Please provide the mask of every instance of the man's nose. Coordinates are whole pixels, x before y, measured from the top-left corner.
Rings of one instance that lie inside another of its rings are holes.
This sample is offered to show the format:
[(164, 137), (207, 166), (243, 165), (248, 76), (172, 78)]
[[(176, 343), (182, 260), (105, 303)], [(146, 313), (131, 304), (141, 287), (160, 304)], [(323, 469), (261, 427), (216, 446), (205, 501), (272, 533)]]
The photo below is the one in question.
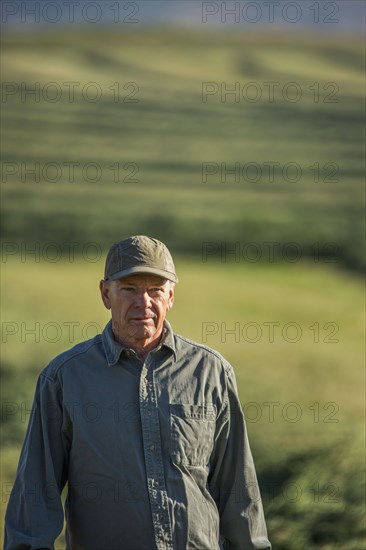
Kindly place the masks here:
[(137, 293), (137, 302), (139, 306), (143, 307), (147, 307), (151, 305), (151, 299), (148, 292), (145, 290), (144, 290)]

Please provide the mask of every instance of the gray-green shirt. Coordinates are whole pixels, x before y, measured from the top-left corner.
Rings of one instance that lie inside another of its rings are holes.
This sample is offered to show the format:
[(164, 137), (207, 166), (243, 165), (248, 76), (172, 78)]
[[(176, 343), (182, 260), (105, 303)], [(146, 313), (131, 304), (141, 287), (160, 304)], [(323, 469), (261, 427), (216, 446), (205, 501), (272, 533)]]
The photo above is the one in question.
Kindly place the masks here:
[(124, 347), (114, 339), (110, 321), (101, 335), (77, 345), (54, 359), (41, 373), (36, 390), (34, 405), (20, 459), (16, 479), (7, 509), (6, 520), (5, 550), (27, 550), (54, 547), (54, 541), (62, 529), (64, 516), (60, 493), (67, 482), (68, 494), (65, 509), (67, 528), (67, 548), (71, 550), (219, 550), (270, 549), (255, 471), (237, 391), (233, 369), (221, 355), (206, 347), (175, 334), (166, 321), (162, 342), (142, 363), (133, 351)]

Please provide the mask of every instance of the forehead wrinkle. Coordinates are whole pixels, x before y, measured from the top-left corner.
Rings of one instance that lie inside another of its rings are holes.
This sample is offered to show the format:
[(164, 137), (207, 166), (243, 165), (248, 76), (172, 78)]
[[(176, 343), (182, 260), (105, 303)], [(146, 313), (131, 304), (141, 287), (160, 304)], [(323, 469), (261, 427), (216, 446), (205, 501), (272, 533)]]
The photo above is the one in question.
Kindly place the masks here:
[(143, 275), (138, 274), (134, 275), (128, 276), (117, 280), (116, 283), (128, 285), (137, 287), (140, 286), (149, 286), (153, 285), (160, 286), (164, 286), (168, 281), (167, 279), (160, 277), (156, 275)]

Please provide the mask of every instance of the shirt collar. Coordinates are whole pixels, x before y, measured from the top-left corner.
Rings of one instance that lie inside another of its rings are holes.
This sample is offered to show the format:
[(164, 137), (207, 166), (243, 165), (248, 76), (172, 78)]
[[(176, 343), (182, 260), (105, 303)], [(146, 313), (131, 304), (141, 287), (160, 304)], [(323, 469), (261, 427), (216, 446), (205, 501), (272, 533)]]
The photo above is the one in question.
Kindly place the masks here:
[[(117, 341), (114, 337), (112, 329), (112, 320), (110, 320), (105, 327), (102, 334), (103, 345), (107, 361), (109, 366), (114, 366), (118, 361), (122, 352), (129, 349), (125, 346)], [(173, 352), (176, 358), (176, 352), (173, 331), (171, 325), (165, 319), (164, 323), (162, 339), (157, 348), (158, 349), (164, 346), (168, 348)]]
[(166, 319), (164, 323), (162, 339), (160, 346), (164, 346), (170, 349), (174, 354), (174, 355), (176, 359), (176, 350), (175, 345), (174, 334), (172, 328), (170, 324)]

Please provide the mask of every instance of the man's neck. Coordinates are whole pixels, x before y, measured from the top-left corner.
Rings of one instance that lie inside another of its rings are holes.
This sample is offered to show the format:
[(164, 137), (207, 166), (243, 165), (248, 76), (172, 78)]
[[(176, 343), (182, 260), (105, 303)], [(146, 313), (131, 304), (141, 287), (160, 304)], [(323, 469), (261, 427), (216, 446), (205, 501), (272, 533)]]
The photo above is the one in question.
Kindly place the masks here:
[(142, 362), (144, 362), (150, 352), (157, 348), (161, 342), (163, 331), (157, 336), (152, 339), (134, 341), (130, 341), (122, 340), (118, 335), (114, 329), (112, 324), (112, 329), (115, 339), (126, 348), (129, 348), (133, 350)]

